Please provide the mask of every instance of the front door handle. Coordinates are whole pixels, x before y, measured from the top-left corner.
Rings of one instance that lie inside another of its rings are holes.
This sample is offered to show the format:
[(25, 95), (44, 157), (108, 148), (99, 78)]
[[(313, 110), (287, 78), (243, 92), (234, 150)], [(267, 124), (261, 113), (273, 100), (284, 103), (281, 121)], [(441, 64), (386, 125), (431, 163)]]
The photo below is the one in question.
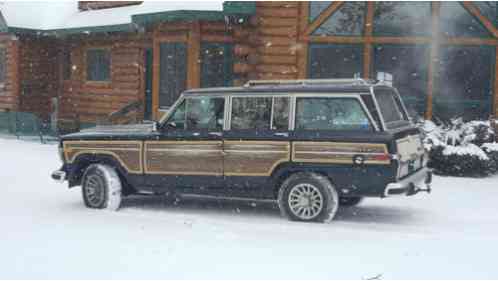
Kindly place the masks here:
[(289, 133), (287, 132), (278, 132), (273, 134), (275, 135), (273, 136), (285, 137), (289, 137)]
[(220, 132), (209, 132), (208, 135), (211, 136), (221, 137), (222, 135), (222, 133)]

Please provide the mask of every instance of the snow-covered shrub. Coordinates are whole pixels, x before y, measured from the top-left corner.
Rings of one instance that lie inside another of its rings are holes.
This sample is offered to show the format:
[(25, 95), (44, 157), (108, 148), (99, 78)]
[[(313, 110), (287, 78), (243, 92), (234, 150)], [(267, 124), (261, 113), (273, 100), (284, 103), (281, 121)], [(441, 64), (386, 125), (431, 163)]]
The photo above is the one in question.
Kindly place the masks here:
[(425, 121), (420, 127), (424, 135), (424, 143), (425, 147), (429, 152), (429, 167), (433, 168), (436, 173), (447, 175), (464, 176), (482, 176), (498, 172), (498, 146), (491, 142), (495, 139), (494, 131), (491, 127), (489, 121), (476, 121), (464, 122), (461, 118), (451, 120), (449, 123), (438, 125), (431, 121)]
[(434, 172), (438, 174), (458, 176), (483, 176), (489, 174), (491, 163), (489, 158), (484, 151), (474, 144), (468, 144), (464, 146), (441, 145), (433, 146), (429, 152), (429, 167), (433, 168)]

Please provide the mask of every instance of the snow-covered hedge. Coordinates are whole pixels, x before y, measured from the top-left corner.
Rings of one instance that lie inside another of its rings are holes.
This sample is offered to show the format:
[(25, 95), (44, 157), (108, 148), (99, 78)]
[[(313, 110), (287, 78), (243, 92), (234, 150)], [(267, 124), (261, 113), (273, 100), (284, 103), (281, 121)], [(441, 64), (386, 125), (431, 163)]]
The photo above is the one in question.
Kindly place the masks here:
[(495, 138), (494, 131), (491, 127), (489, 121), (476, 121), (464, 122), (460, 119), (453, 119), (450, 123), (437, 125), (430, 121), (426, 121), (420, 124), (421, 129), (425, 135), (424, 144), (429, 153), (429, 167), (433, 168), (435, 173), (446, 175), (461, 176), (483, 176), (493, 174), (498, 172), (498, 143), (494, 142)]

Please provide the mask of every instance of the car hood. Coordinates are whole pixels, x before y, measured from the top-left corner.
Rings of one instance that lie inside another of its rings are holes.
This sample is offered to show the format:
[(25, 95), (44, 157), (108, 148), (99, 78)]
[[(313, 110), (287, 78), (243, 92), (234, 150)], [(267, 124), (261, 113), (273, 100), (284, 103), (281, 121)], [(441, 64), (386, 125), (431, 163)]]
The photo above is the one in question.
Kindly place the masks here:
[(93, 128), (84, 129), (77, 133), (70, 134), (62, 136), (62, 140), (100, 139), (119, 138), (129, 139), (130, 138), (138, 138), (142, 137), (149, 136), (155, 132), (155, 124), (151, 123), (149, 124), (144, 124), (122, 125), (100, 125)]

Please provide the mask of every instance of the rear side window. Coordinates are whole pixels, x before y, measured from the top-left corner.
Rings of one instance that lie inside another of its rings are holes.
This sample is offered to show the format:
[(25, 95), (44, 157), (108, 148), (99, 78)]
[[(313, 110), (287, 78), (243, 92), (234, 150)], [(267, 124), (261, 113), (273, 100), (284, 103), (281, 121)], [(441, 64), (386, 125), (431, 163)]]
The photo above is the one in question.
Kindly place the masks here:
[(289, 120), (289, 98), (287, 97), (274, 97), (273, 99), (272, 124), (272, 130), (288, 130)]
[(296, 130), (329, 130), (352, 131), (372, 131), (373, 129), (369, 120), (359, 101), (354, 98), (297, 98), (296, 103), (296, 113), (295, 124)]
[(239, 130), (254, 129), (258, 130), (270, 128), (270, 124), (272, 100), (272, 97), (234, 97), (232, 100), (231, 127), (231, 129)]

